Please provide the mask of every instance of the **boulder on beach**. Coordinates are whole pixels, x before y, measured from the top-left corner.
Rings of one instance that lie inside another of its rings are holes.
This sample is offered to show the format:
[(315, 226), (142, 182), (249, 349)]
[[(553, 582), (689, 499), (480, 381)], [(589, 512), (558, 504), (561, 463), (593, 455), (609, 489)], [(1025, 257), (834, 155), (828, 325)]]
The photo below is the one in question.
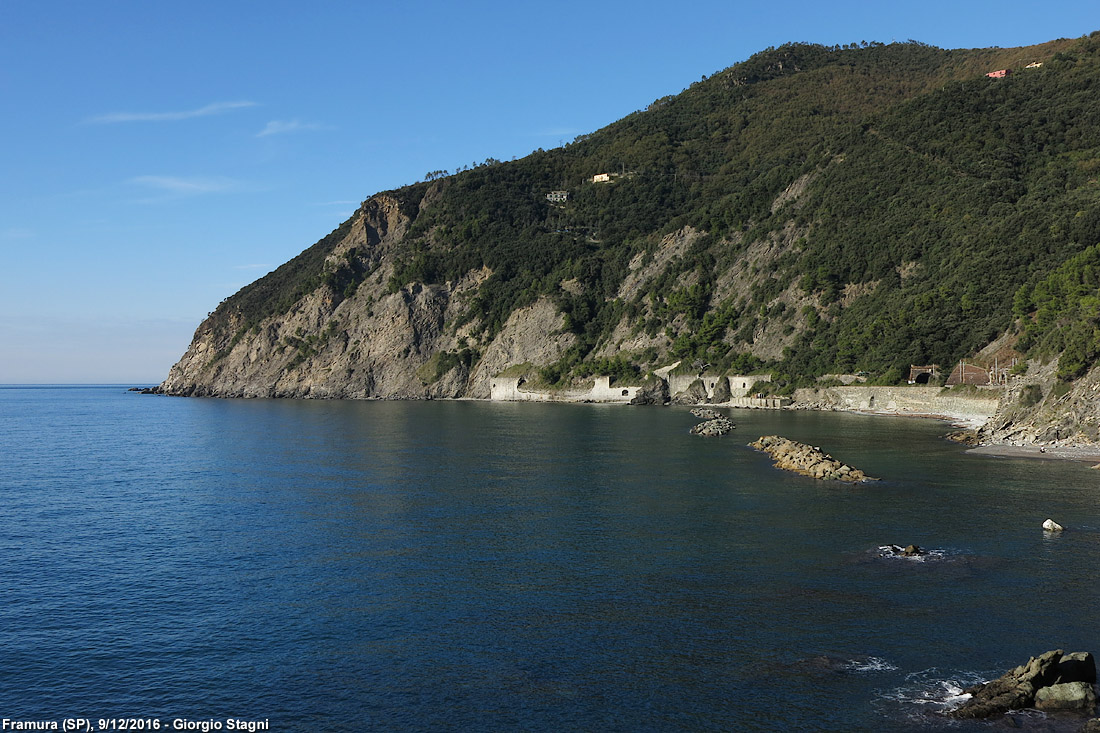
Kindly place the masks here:
[(868, 476), (863, 472), (834, 459), (829, 455), (818, 448), (787, 439), (780, 436), (762, 436), (749, 446), (767, 453), (772, 457), (776, 467), (813, 478), (825, 480), (837, 480), (847, 482), (861, 482), (878, 480)]
[(1043, 523), (1042, 527), (1045, 531), (1054, 532), (1059, 532), (1064, 530), (1064, 527), (1057, 523), (1053, 520), (1048, 518)]
[(1095, 662), (1090, 652), (1080, 652), (1064, 655), (1063, 650), (1053, 650), (1036, 657), (1006, 673), (996, 680), (964, 690), (972, 696), (960, 706), (949, 713), (952, 717), (970, 719), (987, 718), (1002, 715), (1008, 711), (1034, 707), (1045, 710), (1071, 710), (1091, 715), (1095, 713), (1096, 699), (1092, 685), (1096, 678)]

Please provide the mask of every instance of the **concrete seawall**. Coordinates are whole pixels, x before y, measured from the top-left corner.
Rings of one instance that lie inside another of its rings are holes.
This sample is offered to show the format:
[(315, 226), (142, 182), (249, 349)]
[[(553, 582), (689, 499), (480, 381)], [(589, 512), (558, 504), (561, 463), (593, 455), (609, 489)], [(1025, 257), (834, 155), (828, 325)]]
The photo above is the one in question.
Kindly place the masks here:
[(963, 394), (937, 387), (909, 386), (847, 386), (821, 389), (803, 389), (796, 391), (795, 398), (797, 403), (831, 409), (902, 415), (936, 415), (965, 421), (976, 426), (984, 422), (995, 413), (1000, 401), (1000, 391), (991, 390), (986, 394)]
[(532, 391), (522, 389), (521, 379), (513, 377), (495, 377), (490, 380), (490, 399), (497, 401), (566, 402), (627, 403), (636, 396), (639, 387), (610, 386), (608, 376), (595, 377), (593, 386), (588, 390)]
[(753, 385), (758, 382), (771, 382), (771, 375), (757, 375), (749, 376), (743, 375), (721, 376), (705, 375), (701, 376), (689, 375), (669, 375), (666, 380), (668, 382), (670, 394), (674, 395), (688, 390), (697, 379), (702, 382), (708, 396), (712, 398), (720, 381), (725, 380), (732, 398), (748, 397)]

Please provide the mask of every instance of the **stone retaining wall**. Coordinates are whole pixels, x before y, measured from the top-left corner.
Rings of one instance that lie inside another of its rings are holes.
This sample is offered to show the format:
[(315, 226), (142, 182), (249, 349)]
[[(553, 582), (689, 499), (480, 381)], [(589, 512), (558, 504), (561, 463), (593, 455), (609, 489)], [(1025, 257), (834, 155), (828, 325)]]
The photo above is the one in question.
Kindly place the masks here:
[(822, 389), (800, 389), (795, 394), (796, 401), (813, 404), (820, 403), (840, 410), (866, 411), (896, 414), (944, 415), (948, 416), (961, 415), (990, 417), (996, 412), (1000, 399), (1000, 393), (991, 390), (988, 395), (959, 394), (939, 387), (909, 386), (882, 387), (862, 386), (847, 386)]
[(721, 376), (705, 375), (701, 377), (690, 375), (669, 375), (667, 379), (671, 396), (688, 390), (692, 383), (699, 379), (703, 382), (708, 397), (713, 397), (717, 385), (723, 379), (728, 381), (731, 397), (736, 398), (747, 397), (754, 384), (759, 381), (766, 382), (771, 382), (771, 375), (753, 375), (747, 376), (743, 375)]
[(595, 377), (593, 386), (588, 390), (532, 391), (522, 389), (519, 377), (495, 377), (490, 379), (490, 399), (497, 401), (568, 402), (628, 403), (637, 393), (640, 387), (611, 387), (609, 376)]

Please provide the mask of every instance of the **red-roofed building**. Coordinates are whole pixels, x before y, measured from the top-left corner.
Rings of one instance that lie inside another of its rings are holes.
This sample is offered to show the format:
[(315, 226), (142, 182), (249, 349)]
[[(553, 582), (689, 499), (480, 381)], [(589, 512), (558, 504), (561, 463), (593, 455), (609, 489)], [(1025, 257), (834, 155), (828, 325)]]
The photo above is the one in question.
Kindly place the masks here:
[(989, 370), (987, 367), (981, 366), (960, 361), (952, 371), (945, 382), (946, 386), (952, 386), (961, 384), (978, 385), (986, 385), (990, 383)]

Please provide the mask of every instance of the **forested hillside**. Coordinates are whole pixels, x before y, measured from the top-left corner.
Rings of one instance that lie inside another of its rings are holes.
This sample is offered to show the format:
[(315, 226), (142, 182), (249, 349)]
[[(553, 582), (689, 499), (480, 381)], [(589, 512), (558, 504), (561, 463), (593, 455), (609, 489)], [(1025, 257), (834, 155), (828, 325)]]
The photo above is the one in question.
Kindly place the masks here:
[[(1028, 48), (944, 50), (914, 42), (833, 47), (797, 43), (762, 52), (568, 145), (509, 162), (491, 161), (457, 173), (432, 172), (426, 181), (369, 198), (354, 217), (298, 257), (224, 301), (196, 333), (196, 341), (164, 385), (175, 393), (364, 396), (481, 395), (488, 376), (523, 362), (551, 387), (599, 371), (629, 379), (675, 359), (700, 360), (720, 371), (771, 370), (788, 390), (823, 373), (865, 371), (882, 383), (900, 380), (911, 364), (951, 364), (1013, 328), (1022, 330), (1021, 348), (1063, 358), (1058, 375), (1068, 381), (1084, 373), (1100, 354), (1100, 254), (1100, 34)], [(1006, 78), (989, 78), (987, 71), (1010, 68)]]

